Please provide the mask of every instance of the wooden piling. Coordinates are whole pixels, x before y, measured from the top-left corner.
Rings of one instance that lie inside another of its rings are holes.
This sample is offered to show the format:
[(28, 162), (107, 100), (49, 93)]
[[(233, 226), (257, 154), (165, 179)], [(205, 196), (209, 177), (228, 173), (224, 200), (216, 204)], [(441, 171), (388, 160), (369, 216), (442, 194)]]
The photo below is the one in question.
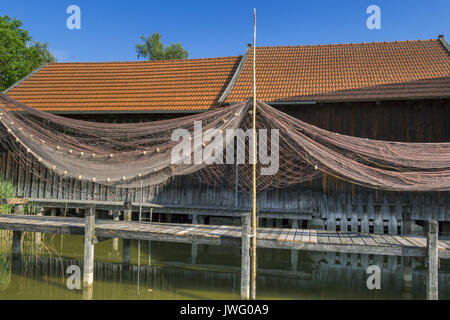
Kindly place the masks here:
[(438, 221), (428, 221), (427, 226), (427, 260), (428, 264), (427, 273), (427, 284), (426, 288), (427, 292), (426, 294), (427, 300), (438, 300), (438, 266), (439, 262), (438, 253)]
[(20, 257), (21, 253), (21, 246), (22, 232), (20, 231), (13, 231), (12, 247), (11, 252), (12, 256), (15, 257)]
[(128, 201), (124, 202), (125, 209), (124, 212), (124, 221), (132, 221), (132, 205), (131, 201)]
[(403, 256), (402, 259), (402, 290), (403, 290), (402, 294), (402, 298), (407, 300), (411, 300), (412, 298), (412, 277), (413, 279), (412, 270), (412, 261), (411, 257), (407, 257)]
[(250, 223), (250, 218), (248, 214), (243, 214), (241, 219), (242, 223), (242, 229), (241, 258), (241, 299), (246, 300), (250, 299), (250, 236), (251, 232)]
[(122, 244), (123, 244), (122, 257), (122, 263), (126, 266), (130, 265), (131, 261), (131, 240), (129, 239), (123, 239)]
[[(114, 252), (118, 252), (119, 248), (119, 238), (113, 238), (112, 243), (112, 248)], [(113, 210), (112, 214), (113, 216), (113, 221), (119, 221), (120, 213), (120, 211), (118, 210)]]
[[(298, 266), (298, 250), (291, 250), (291, 267), (292, 271), (296, 271)], [(292, 222), (292, 229), (297, 229), (299, 228), (299, 224), (297, 219), (293, 219)]]
[(93, 286), (94, 276), (94, 247), (95, 225), (95, 208), (91, 206), (85, 209), (85, 225), (84, 248), (84, 260), (83, 283), (83, 287), (87, 288)]
[(412, 224), (411, 213), (406, 209), (409, 209), (404, 207), (402, 211), (402, 228), (401, 233), (404, 234), (412, 234)]
[(196, 264), (197, 260), (198, 252), (198, 244), (193, 242), (191, 245), (191, 260), (192, 264)]
[(24, 209), (23, 205), (15, 205), (14, 208), (14, 214), (22, 214), (24, 213)]

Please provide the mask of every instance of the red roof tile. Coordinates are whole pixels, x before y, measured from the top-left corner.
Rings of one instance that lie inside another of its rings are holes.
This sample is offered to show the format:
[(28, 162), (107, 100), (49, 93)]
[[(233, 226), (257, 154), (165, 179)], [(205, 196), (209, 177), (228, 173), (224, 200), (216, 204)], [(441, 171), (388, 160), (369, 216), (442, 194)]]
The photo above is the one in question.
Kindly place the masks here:
[[(256, 54), (257, 98), (264, 101), (300, 101), (361, 100), (400, 98), (420, 98), (450, 96), (450, 54), (438, 39), (432, 40), (330, 45), (287, 46), (281, 47), (256, 47)], [(252, 95), (252, 69), (253, 51), (251, 49), (239, 77), (225, 101), (229, 103), (244, 100)]]
[[(31, 106), (47, 111), (66, 113), (75, 112), (192, 112), (206, 110), (216, 105), (228, 85), (232, 88), (224, 102), (230, 103), (244, 100), (252, 95), (252, 51), (251, 49), (235, 84), (229, 84), (237, 69), (242, 57), (234, 57), (157, 61), (90, 63), (51, 63), (30, 76), (6, 93), (10, 96)], [(432, 40), (353, 44), (270, 47), (257, 47), (257, 98), (264, 101), (331, 101), (446, 97), (450, 97), (450, 54), (438, 39)]]
[(240, 56), (215, 58), (157, 61), (93, 63), (53, 63), (44, 67), (7, 92), (9, 96), (26, 104), (45, 111), (66, 112), (87, 112), (120, 111), (125, 112), (150, 111), (198, 111), (205, 110), (215, 105), (234, 73), (240, 61)]

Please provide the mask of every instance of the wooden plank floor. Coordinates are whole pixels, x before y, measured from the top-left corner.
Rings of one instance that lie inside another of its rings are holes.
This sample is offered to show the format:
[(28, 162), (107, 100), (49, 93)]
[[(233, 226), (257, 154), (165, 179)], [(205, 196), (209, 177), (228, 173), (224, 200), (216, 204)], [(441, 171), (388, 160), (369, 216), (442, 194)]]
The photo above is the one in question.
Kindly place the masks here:
[[(259, 228), (257, 234), (257, 247), (301, 250), (391, 255), (400, 256), (425, 256), (426, 236), (386, 235), (316, 230), (278, 228)], [(95, 233), (97, 237), (101, 237), (174, 242), (196, 243), (216, 245), (241, 245), (241, 227), (235, 226), (201, 225), (166, 223), (130, 222), (106, 220), (97, 220)], [(0, 214), (0, 229), (22, 231), (84, 235), (84, 219), (80, 218), (66, 217), (33, 216), (22, 215)], [(439, 239), (439, 257), (444, 258), (450, 258), (450, 239)]]

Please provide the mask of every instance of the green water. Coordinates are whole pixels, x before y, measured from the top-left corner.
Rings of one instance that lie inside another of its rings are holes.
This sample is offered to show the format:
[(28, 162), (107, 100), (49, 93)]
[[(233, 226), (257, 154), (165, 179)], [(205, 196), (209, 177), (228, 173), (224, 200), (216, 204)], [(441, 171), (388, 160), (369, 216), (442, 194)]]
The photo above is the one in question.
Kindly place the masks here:
[[(117, 251), (112, 239), (95, 245), (95, 279), (91, 298), (96, 299), (239, 299), (240, 281), (240, 249), (236, 247), (222, 247), (198, 245), (196, 260), (192, 261), (191, 244), (184, 244), (141, 241), (131, 241), (131, 260), (129, 264), (122, 262), (122, 240), (118, 240)], [(258, 249), (257, 299), (425, 299), (425, 271), (422, 259), (412, 259), (411, 271), (407, 272), (401, 258), (379, 256), (309, 252), (295, 252), (293, 257), (291, 250)], [(0, 299), (83, 299), (83, 291), (67, 288), (67, 266), (74, 265), (83, 266), (83, 237), (26, 233), (22, 245), (22, 256), (13, 258), (10, 254), (11, 232), (1, 231), (0, 252)], [(448, 260), (441, 260), (439, 287), (440, 299), (450, 299), (450, 264)], [(371, 264), (379, 265), (381, 269), (381, 290), (369, 290), (366, 285), (366, 267)], [(409, 276), (412, 281), (403, 280)]]

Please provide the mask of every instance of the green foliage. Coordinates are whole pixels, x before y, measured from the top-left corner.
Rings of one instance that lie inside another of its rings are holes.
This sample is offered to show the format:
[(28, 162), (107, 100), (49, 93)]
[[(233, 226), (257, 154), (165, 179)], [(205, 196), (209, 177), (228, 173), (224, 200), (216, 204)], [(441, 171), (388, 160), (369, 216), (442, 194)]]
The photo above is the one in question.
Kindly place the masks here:
[(0, 91), (2, 91), (21, 79), (31, 72), (45, 63), (50, 62), (55, 62), (55, 59), (48, 49), (47, 43), (43, 44), (39, 42), (33, 41), (27, 30), (21, 29), (22, 21), (6, 16), (0, 16)]
[[(16, 197), (16, 194), (15, 189), (13, 185), (10, 181), (6, 181), (2, 179), (0, 179), (0, 199), (12, 198)], [(13, 207), (14, 206), (5, 204), (1, 204), (0, 207), (0, 213), (11, 213)]]
[(143, 44), (137, 44), (136, 46), (137, 58), (146, 58), (149, 60), (161, 60), (184, 59), (188, 59), (188, 52), (183, 48), (181, 44), (177, 43), (165, 47), (161, 41), (161, 34), (156, 32), (150, 37), (149, 35), (148, 37), (142, 36), (141, 37)]

